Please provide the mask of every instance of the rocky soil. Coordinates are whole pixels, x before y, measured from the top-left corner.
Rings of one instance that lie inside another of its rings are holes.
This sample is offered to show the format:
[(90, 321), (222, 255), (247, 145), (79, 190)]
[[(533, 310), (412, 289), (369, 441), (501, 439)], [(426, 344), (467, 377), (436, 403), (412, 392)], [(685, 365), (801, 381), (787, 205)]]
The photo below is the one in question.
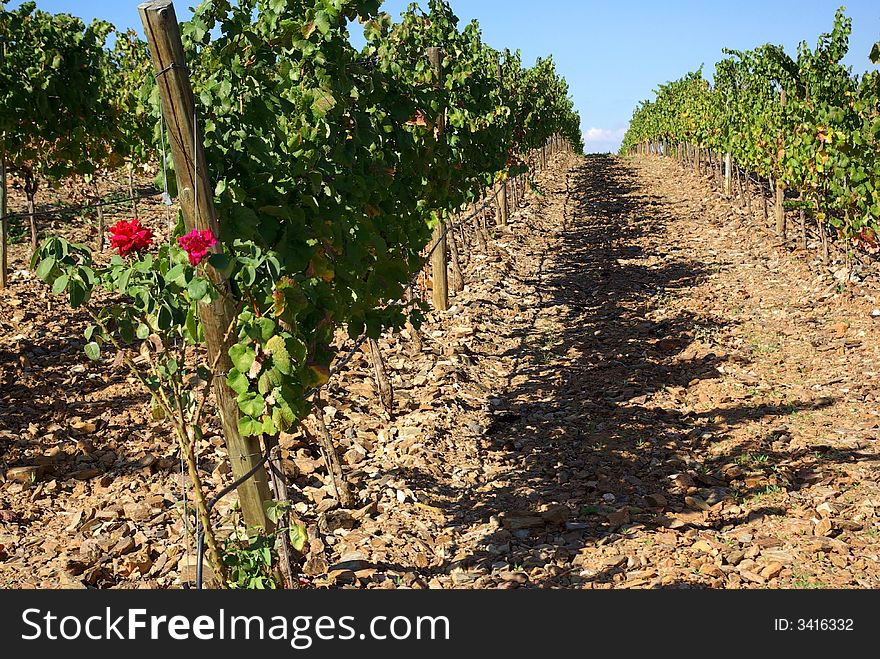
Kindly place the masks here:
[[(796, 252), (769, 233), (757, 208), (752, 215), (713, 190), (711, 181), (661, 159), (559, 158), (538, 179), (538, 189), (484, 250), (472, 237), (464, 267), (466, 284), (448, 313), (430, 313), (418, 352), (405, 331), (379, 341), (397, 398), (392, 416), (377, 401), (369, 355), (361, 351), (324, 391), (323, 411), (358, 502), (355, 510), (339, 511), (320, 452), (302, 435), (283, 436), (284, 464), (295, 511), (309, 529), (300, 582), (304, 587), (423, 588), (874, 588), (880, 586), (880, 488), (877, 484), (880, 288), (866, 270), (848, 284), (811, 249)], [(0, 298), (0, 587), (178, 588), (192, 582), (194, 560), (183, 506), (185, 483), (171, 436), (125, 371), (89, 363), (82, 352), (84, 319), (50, 296), (19, 262), (12, 286)], [(218, 490), (229, 480), (222, 440), (214, 429), (200, 448), (205, 481)], [(236, 520), (232, 495), (219, 506), (226, 528)]]

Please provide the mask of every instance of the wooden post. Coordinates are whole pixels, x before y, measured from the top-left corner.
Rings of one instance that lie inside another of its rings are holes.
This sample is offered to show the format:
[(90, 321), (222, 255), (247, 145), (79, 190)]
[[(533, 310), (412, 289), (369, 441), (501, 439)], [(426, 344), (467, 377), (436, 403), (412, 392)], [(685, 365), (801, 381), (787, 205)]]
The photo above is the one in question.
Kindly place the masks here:
[(376, 385), (381, 402), (384, 408), (389, 415), (393, 414), (394, 404), (394, 393), (393, 388), (389, 379), (377, 340), (370, 338), (367, 342), (371, 360), (373, 365), (376, 378)]
[[(486, 242), (482, 231), (480, 227), (480, 220), (479, 216), (474, 218), (473, 227), (474, 234), (479, 249), (481, 249), (484, 253), (488, 251)], [(474, 203), (474, 211), (475, 213), (478, 205), (476, 201)]]
[(27, 195), (27, 209), (31, 238), (31, 253), (36, 252), (38, 245), (38, 233), (36, 223), (35, 206), (34, 197), (31, 195)]
[[(163, 112), (167, 127), (184, 220), (187, 230), (211, 230), (215, 236), (223, 237), (213, 202), (213, 186), (208, 175), (205, 153), (201, 141), (196, 142), (195, 103), (188, 73), (176, 15), (171, 0), (159, 0), (142, 4), (138, 7), (152, 57)], [(257, 466), (262, 454), (259, 438), (242, 436), (238, 431), (239, 410), (234, 392), (227, 386), (225, 377), (214, 378), (217, 404), (231, 464), (233, 478), (237, 479)], [(228, 373), (233, 366), (228, 353), (230, 336), (235, 336), (236, 305), (227, 293), (211, 303), (199, 305), (199, 313), (204, 330), (209, 362), (216, 359), (218, 374)], [(266, 514), (263, 503), (271, 499), (266, 468), (261, 467), (237, 489), (245, 524), (271, 531), (273, 526)], [(229, 282), (212, 267), (206, 266), (206, 274), (220, 290), (229, 291)]]
[[(5, 288), (8, 283), (7, 277), (8, 265), (7, 242), (8, 230), (6, 217), (8, 203), (7, 192), (6, 169), (5, 138), (5, 133), (0, 136), (0, 289)], [(6, 46), (5, 41), (0, 43), (0, 68), (2, 66), (5, 55)]]
[(464, 281), (458, 247), (457, 240), (454, 228), (447, 233), (447, 239), (450, 257), (450, 269), (451, 273), (450, 286), (453, 293), (458, 293), (462, 291), (464, 286)]
[(786, 219), (784, 205), (785, 189), (777, 180), (776, 187), (775, 206), (776, 228), (777, 233), (784, 241), (786, 238)]
[(724, 182), (723, 191), (726, 196), (731, 196), (732, 190), (732, 155), (729, 151), (725, 153), (724, 160)]
[(410, 314), (416, 305), (416, 297), (413, 291), (413, 285), (409, 284), (406, 289), (407, 314), (405, 327), (410, 337), (410, 346), (413, 354), (418, 354), (422, 352), (423, 346), (419, 330), (412, 324)]
[(807, 248), (806, 220), (805, 216), (805, 212), (802, 207), (799, 212), (800, 228), (800, 245), (801, 249), (806, 250)]
[(764, 194), (763, 182), (760, 187), (763, 206), (763, 213), (765, 225), (769, 218), (767, 195)]
[(322, 453), (332, 485), (335, 491), (338, 504), (345, 509), (352, 509), (355, 504), (355, 499), (345, 479), (341, 463), (336, 448), (324, 419), (324, 407), (321, 401), (320, 395), (315, 395), (315, 407), (313, 411), (318, 431), (317, 441)]
[(741, 169), (738, 165), (736, 168), (736, 175), (737, 185), (739, 193), (739, 206), (744, 209), (745, 206), (745, 195), (742, 178), (743, 178)]
[(93, 189), (97, 206), (96, 210), (97, 212), (97, 226), (96, 251), (103, 252), (104, 248), (104, 239), (105, 227), (103, 206), (100, 205), (102, 201), (98, 194), (97, 184), (92, 184), (94, 185)]
[(31, 254), (35, 253), (38, 245), (38, 232), (36, 224), (35, 203), (35, 198), (38, 186), (37, 179), (31, 170), (25, 168), (23, 188), (26, 196), (27, 212), (28, 219), (31, 238)]
[[(776, 219), (776, 232), (784, 241), (786, 238), (786, 218), (783, 204), (785, 195), (785, 188), (777, 179), (776, 184), (776, 207), (775, 211)], [(780, 89), (780, 103), (783, 108), (786, 104), (786, 94), (784, 89)]]
[[(508, 223), (509, 213), (509, 209), (507, 197), (507, 185), (505, 180), (500, 181), (500, 186), (498, 192), (497, 202), (499, 210), (499, 222), (500, 226), (506, 226)], [(503, 69), (499, 60), (497, 67), (497, 77), (502, 94), (504, 96), (503, 75)]]
[[(434, 230), (432, 245), (434, 249), (431, 259), (432, 263), (432, 298), (434, 308), (439, 311), (445, 311), (449, 308), (448, 285), (448, 263), (446, 233), (446, 224), (442, 213), (438, 213), (436, 226)], [(430, 63), (436, 74), (438, 87), (442, 86), (443, 77), (442, 60), (442, 49), (435, 47), (429, 47), (427, 53)], [(436, 123), (436, 137), (438, 141), (442, 139), (445, 127), (445, 109), (443, 109)]]
[(7, 277), (8, 267), (7, 242), (8, 229), (7, 228), (8, 222), (6, 218), (7, 212), (6, 162), (5, 158), (4, 143), (0, 142), (0, 289), (5, 288), (8, 283)]
[(751, 180), (748, 170), (744, 171), (744, 178), (745, 194), (748, 211), (750, 215), (753, 213), (752, 195)]

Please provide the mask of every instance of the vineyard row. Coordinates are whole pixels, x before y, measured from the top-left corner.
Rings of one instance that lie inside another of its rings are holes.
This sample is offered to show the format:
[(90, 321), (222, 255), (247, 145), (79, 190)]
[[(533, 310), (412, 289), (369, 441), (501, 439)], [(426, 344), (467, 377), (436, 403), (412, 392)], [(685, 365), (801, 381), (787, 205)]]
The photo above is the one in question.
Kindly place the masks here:
[[(880, 246), (880, 73), (874, 70), (858, 77), (844, 63), (852, 27), (842, 8), (837, 13), (832, 31), (821, 36), (814, 51), (802, 42), (796, 58), (789, 57), (781, 47), (767, 44), (746, 52), (725, 50), (727, 57), (718, 63), (711, 83), (698, 71), (659, 87), (655, 100), (643, 102), (635, 111), (621, 153), (660, 153), (691, 161), (696, 166), (704, 161), (723, 171), (725, 193), (730, 194), (733, 173), (769, 181), (774, 191), (776, 230), (783, 239), (788, 233), (785, 207), (794, 208), (815, 218), (824, 241), (827, 233), (837, 234), (848, 248), (854, 245), (874, 251)], [(869, 54), (872, 63), (880, 63), (880, 41)]]

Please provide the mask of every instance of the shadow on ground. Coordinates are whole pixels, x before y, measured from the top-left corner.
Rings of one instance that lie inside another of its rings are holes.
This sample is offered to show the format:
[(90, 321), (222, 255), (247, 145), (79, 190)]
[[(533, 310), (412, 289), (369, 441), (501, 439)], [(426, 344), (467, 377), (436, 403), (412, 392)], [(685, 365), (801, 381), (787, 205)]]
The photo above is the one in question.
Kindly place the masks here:
[[(607, 156), (589, 157), (568, 176), (569, 198), (561, 249), (546, 256), (541, 270), (530, 283), (541, 283), (542, 305), (548, 310), (565, 304), (562, 333), (528, 327), (520, 333), (520, 349), (511, 355), (529, 377), (526, 383), (508, 386), (502, 399), (492, 401), (494, 422), (484, 437), (483, 449), (496, 460), (513, 465), (515, 475), (502, 485), (481, 493), (471, 492), (445, 511), (452, 519), (449, 525), (465, 527), (498, 515), (512, 519), (533, 517), (542, 506), (563, 504), (569, 512), (569, 530), (561, 524), (518, 529), (509, 525), (481, 540), (488, 549), (433, 571), (446, 574), (454, 567), (488, 567), (500, 561), (528, 569), (616, 540), (629, 529), (665, 529), (676, 514), (688, 514), (684, 491), (673, 477), (684, 473), (709, 503), (724, 499), (753, 503), (741, 517), (707, 516), (702, 526), (721, 530), (756, 517), (784, 514), (784, 510), (760, 504), (761, 491), (758, 487), (735, 490), (720, 475), (721, 467), (748, 463), (758, 448), (767, 470), (799, 457), (788, 452), (771, 450), (772, 434), (710, 463), (700, 462), (694, 453), (727, 436), (723, 433), (737, 425), (834, 404), (828, 399), (790, 403), (784, 408), (743, 402), (696, 414), (682, 405), (657, 405), (650, 402), (655, 393), (691, 385), (697, 381), (717, 377), (722, 358), (711, 352), (684, 359), (679, 354), (695, 341), (695, 329), (715, 322), (681, 311), (657, 320), (647, 314), (653, 298), (694, 288), (707, 276), (707, 266), (679, 251), (664, 251), (664, 231), (675, 219), (674, 208), (642, 190), (625, 160)], [(616, 568), (585, 576), (549, 574), (538, 586), (566, 585), (572, 586), (613, 581)], [(406, 475), (428, 491), (439, 486), (424, 473)], [(646, 495), (662, 495), (669, 502), (665, 508), (653, 507)], [(854, 458), (839, 452), (821, 457), (826, 462)], [(674, 587), (700, 587), (697, 579), (691, 584), (676, 581)], [(795, 479), (782, 485), (794, 490)]]

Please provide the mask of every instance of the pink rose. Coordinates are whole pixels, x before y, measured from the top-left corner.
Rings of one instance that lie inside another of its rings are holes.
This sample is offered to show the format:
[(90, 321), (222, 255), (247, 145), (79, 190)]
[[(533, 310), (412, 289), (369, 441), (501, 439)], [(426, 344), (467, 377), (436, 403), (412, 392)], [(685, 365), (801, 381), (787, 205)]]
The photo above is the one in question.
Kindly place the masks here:
[(184, 236), (178, 237), (178, 245), (187, 252), (190, 264), (195, 268), (207, 255), (209, 250), (217, 244), (217, 240), (214, 236), (210, 229), (200, 231), (194, 230)]

